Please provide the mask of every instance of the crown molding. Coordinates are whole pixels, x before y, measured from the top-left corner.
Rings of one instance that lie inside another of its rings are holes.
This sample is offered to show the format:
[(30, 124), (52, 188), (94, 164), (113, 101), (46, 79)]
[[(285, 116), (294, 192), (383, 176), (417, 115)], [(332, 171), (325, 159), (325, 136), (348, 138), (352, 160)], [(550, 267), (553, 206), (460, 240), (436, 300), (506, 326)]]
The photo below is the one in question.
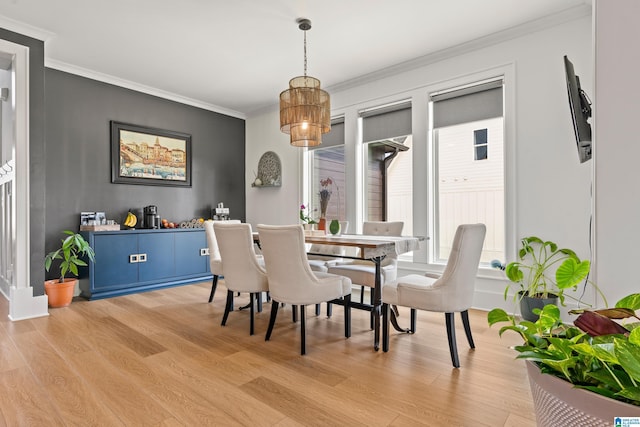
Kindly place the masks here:
[(54, 69), (98, 81), (114, 85), (139, 92), (199, 108), (233, 117), (246, 120), (246, 114), (202, 101), (180, 95), (175, 93), (144, 85), (124, 79), (119, 78), (111, 75), (80, 67), (60, 61), (54, 60), (50, 58), (45, 58), (45, 67)]
[(4, 29), (46, 42), (47, 41), (55, 37), (57, 34), (53, 32), (40, 28), (18, 21), (2, 16), (0, 16), (0, 28), (4, 28)]
[(497, 32), (486, 36), (413, 59), (336, 84), (328, 86), (326, 90), (330, 93), (342, 91), (368, 83), (426, 66), (451, 58), (530, 34), (588, 16), (592, 15), (592, 7), (589, 1), (585, 3), (551, 15)]
[[(151, 95), (222, 114), (229, 116), (246, 120), (246, 114), (202, 101), (159, 89), (123, 79), (110, 75), (98, 72), (46, 57), (46, 46), (45, 48), (45, 66), (57, 70), (84, 77)], [(40, 40), (46, 43), (56, 37), (56, 33), (11, 19), (0, 15), (0, 27), (20, 34)]]

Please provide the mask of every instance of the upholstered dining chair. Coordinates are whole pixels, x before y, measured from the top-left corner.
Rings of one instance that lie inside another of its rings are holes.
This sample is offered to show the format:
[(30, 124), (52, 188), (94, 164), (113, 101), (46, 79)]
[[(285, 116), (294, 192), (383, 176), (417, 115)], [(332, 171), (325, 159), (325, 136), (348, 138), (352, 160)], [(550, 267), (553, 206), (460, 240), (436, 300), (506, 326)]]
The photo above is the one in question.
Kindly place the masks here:
[(411, 332), (415, 332), (416, 309), (428, 311), (445, 313), (446, 327), (452, 363), (456, 369), (460, 366), (457, 349), (455, 331), (454, 312), (460, 312), (467, 340), (471, 348), (475, 348), (469, 323), (468, 310), (472, 304), (476, 277), (482, 249), (486, 232), (485, 224), (463, 224), (457, 228), (446, 267), (440, 277), (429, 274), (424, 276), (413, 274), (401, 277), (384, 284), (382, 289), (383, 313), (383, 351), (387, 352), (389, 348), (389, 337), (390, 305), (411, 307)]
[[(214, 229), (214, 221), (210, 220), (204, 221), (205, 232), (209, 251), (210, 263), (210, 268), (213, 278), (211, 291), (208, 302), (211, 303), (213, 300), (219, 278), (219, 277), (223, 275), (222, 265), (219, 248), (218, 246)], [(240, 223), (240, 220), (228, 220), (227, 223)]]
[[(373, 263), (365, 260), (350, 260), (352, 261), (339, 262), (328, 267), (328, 272), (348, 277), (352, 280), (352, 283), (361, 286), (360, 293), (360, 302), (364, 303), (364, 291), (366, 286), (372, 290), (375, 288), (375, 267)], [(363, 223), (363, 235), (392, 236), (401, 236), (404, 222), (400, 221), (369, 221)], [(389, 255), (381, 262), (382, 283), (394, 280), (397, 276), (397, 256), (393, 255)], [(373, 295), (371, 294), (371, 301), (373, 301)]]
[(254, 301), (261, 293), (269, 290), (267, 275), (264, 268), (260, 264), (254, 251), (251, 224), (231, 224), (226, 221), (214, 223), (214, 227), (223, 265), (224, 278), (227, 289), (227, 300), (221, 325), (225, 326), (229, 313), (232, 309), (233, 305), (234, 292), (249, 292), (250, 296), (249, 308), (250, 312), (250, 335), (254, 335)]
[(307, 259), (304, 234), (302, 225), (275, 226), (271, 225), (257, 225), (268, 278), (272, 307), (268, 329), (265, 337), (266, 341), (270, 340), (280, 303), (291, 304), (294, 308), (300, 305), (301, 355), (306, 354), (306, 306), (334, 300), (343, 299), (345, 308), (344, 315), (345, 338), (351, 335), (350, 324), (350, 311), (351, 279), (327, 273), (317, 272), (312, 272)]

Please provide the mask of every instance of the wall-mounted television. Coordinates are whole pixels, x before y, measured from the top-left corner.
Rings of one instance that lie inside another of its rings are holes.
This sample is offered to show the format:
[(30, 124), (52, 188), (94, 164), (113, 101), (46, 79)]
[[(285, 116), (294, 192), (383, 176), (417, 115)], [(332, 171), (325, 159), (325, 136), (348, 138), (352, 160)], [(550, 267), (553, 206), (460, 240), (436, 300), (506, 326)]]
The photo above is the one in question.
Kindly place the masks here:
[(578, 153), (580, 162), (583, 163), (590, 159), (592, 155), (592, 137), (591, 126), (588, 121), (592, 113), (590, 100), (580, 86), (579, 76), (575, 75), (573, 64), (572, 64), (565, 54), (564, 61), (569, 103), (570, 109), (576, 140)]

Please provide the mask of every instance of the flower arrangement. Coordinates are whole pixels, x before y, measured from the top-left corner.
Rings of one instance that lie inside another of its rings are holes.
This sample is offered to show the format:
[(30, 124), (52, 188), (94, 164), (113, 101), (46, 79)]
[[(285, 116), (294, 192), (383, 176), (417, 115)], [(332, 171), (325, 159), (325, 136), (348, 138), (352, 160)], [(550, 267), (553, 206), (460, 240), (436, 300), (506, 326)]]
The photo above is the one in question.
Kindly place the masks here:
[(310, 224), (317, 224), (317, 222), (311, 218), (310, 213), (306, 213), (307, 207), (303, 204), (300, 205), (299, 215), (300, 219), (303, 223)]
[(321, 179), (320, 182), (321, 186), (321, 190), (319, 191), (320, 201), (321, 217), (325, 218), (329, 200), (330, 200), (332, 192), (330, 187), (333, 185), (333, 181), (331, 177), (327, 177), (326, 179)]
[(640, 294), (631, 294), (617, 302), (614, 308), (597, 310), (583, 309), (570, 311), (570, 314), (580, 314), (572, 326), (562, 323), (558, 306), (549, 303), (542, 310), (536, 309), (539, 319), (534, 322), (524, 320), (519, 321), (501, 309), (494, 309), (488, 315), (488, 324), (493, 325), (500, 322), (510, 323), (500, 329), (499, 335), (509, 330), (517, 333), (523, 338), (523, 344), (513, 348), (520, 354), (516, 357), (536, 362), (542, 372), (554, 375), (571, 383), (576, 387), (588, 390), (613, 399), (640, 406), (640, 322), (614, 321), (632, 318), (639, 319), (635, 312), (640, 309)]

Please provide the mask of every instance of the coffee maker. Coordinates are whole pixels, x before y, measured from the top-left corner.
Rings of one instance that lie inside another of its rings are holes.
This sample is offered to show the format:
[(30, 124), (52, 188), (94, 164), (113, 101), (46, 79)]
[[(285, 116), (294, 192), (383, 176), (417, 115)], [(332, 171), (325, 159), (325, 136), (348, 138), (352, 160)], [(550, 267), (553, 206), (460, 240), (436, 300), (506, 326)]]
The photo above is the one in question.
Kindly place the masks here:
[(149, 229), (160, 229), (160, 217), (157, 211), (157, 207), (153, 205), (148, 206), (144, 207), (144, 228)]
[(221, 201), (214, 210), (213, 208), (212, 211), (212, 218), (215, 220), (229, 220), (230, 218), (229, 208), (225, 208), (223, 203)]

